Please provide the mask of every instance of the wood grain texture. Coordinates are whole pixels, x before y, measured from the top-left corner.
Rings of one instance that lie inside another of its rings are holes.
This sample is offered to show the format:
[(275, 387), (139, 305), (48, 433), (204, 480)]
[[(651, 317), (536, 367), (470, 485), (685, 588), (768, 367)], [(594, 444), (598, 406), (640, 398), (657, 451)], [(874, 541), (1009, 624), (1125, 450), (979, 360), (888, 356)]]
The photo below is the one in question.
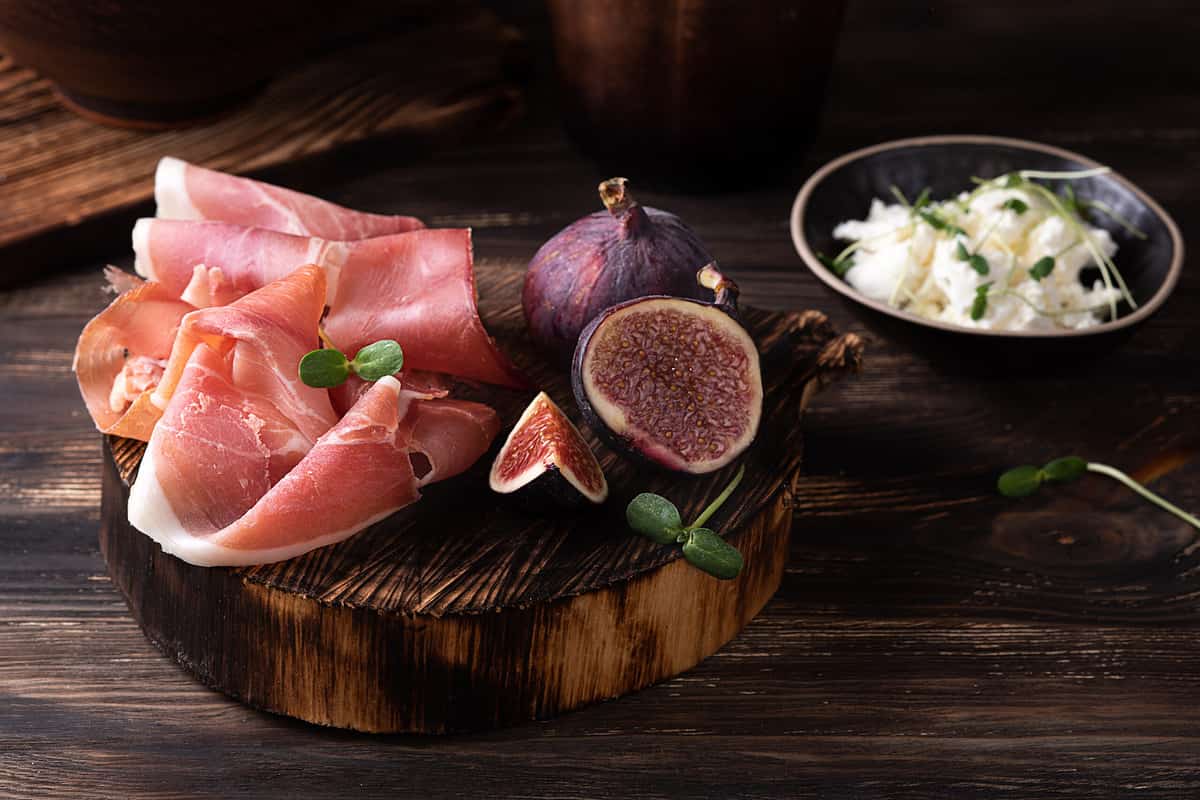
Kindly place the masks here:
[[(519, 110), (521, 97), (506, 75), (517, 35), (489, 13), (451, 5), (461, 13), (414, 22), (409, 30), (341, 49), (279, 77), (253, 102), (203, 126), (156, 132), (107, 128), (76, 116), (61, 105), (50, 82), (0, 54), (0, 238), (0, 253), (50, 255), (82, 246), (119, 247), (127, 237), (117, 233), (138, 208), (151, 212), (154, 167), (161, 156), (172, 155), (217, 169), (284, 177), (315, 157), (339, 158), (340, 171), (353, 170), (356, 158), (334, 154), (348, 146), (383, 146), (415, 156), (436, 141), (444, 141), (487, 125), (491, 130)], [(0, 281), (15, 277), (4, 269)]]
[[(344, 541), (283, 562), (239, 569), (197, 568), (168, 555), (128, 523), (128, 486), (144, 451), (143, 443), (107, 436), (100, 542), (110, 573), (151, 641), (206, 683), (254, 706), (325, 725), (372, 732), (442, 733), (495, 727), (554, 715), (676, 675), (722, 646), (762, 608), (779, 584), (786, 559), (793, 484), (801, 462), (800, 414), (815, 391), (862, 364), (862, 341), (853, 334), (838, 336), (820, 312), (782, 313), (745, 308), (741, 318), (763, 348), (764, 416), (758, 439), (736, 465), (695, 480), (636, 464), (601, 446), (584, 425), (609, 481), (610, 502), (575, 513), (531, 509), (487, 486), (491, 452), (460, 478), (429, 488), (418, 502)], [(718, 581), (686, 565), (678, 547), (665, 547), (629, 533), (623, 508), (640, 490), (669, 494), (685, 518), (693, 520), (742, 464), (747, 472), (740, 486), (710, 523), (740, 549), (748, 566), (735, 581)], [(476, 271), (484, 322), (535, 385), (573, 411), (567, 372), (550, 366), (525, 332), (520, 300), (523, 270), (487, 264)], [(478, 386), (472, 393), (500, 410), (507, 429), (520, 416), (530, 394)]]
[[(34, 258), (20, 268), (63, 273), (0, 295), (0, 705), (0, 793), (20, 798), (332, 797), (689, 798), (1011, 798), (1050, 800), (1145, 797), (1190, 800), (1200, 794), (1200, 574), (1194, 549), (1179, 546), (1173, 520), (1096, 477), (1018, 506), (993, 496), (993, 480), (1005, 466), (1074, 451), (1156, 477), (1152, 487), (1188, 509), (1200, 509), (1200, 464), (1193, 458), (1200, 394), (1196, 325), (1200, 312), (1200, 272), (1186, 264), (1180, 285), (1161, 313), (1100, 361), (1057, 364), (1049, 375), (965, 374), (889, 340), (868, 342), (869, 369), (818, 397), (805, 417), (805, 469), (798, 484), (789, 565), (777, 595), (735, 640), (683, 675), (630, 696), (545, 722), (436, 740), (338, 733), (262, 714), (203, 688), (147, 642), (105, 572), (96, 544), (102, 456), (68, 370), (75, 335), (106, 299), (95, 287), (100, 263), (129, 257), (124, 247), (59, 260)], [(1119, 170), (1158, 200), (1178, 221), (1191, 251), (1199, 240), (1200, 62), (1194, 57), (1200, 19), (1186, 3), (1101, 1), (1090, 5), (852, 2), (817, 143), (778, 187), (706, 197), (646, 193), (646, 202), (681, 213), (738, 280), (748, 304), (773, 309), (823, 308), (840, 330), (858, 330), (856, 317), (804, 270), (788, 239), (786, 214), (808, 172), (850, 149), (891, 138), (948, 131), (1022, 136), (1078, 150)], [(555, 230), (594, 207), (593, 185), (607, 176), (576, 155), (560, 134), (548, 91), (531, 99), (534, 116), (517, 128), (444, 150), (418, 162), (378, 159), (369, 179), (310, 174), (334, 201), (386, 211), (415, 210), (437, 224), (472, 224), (480, 260), (520, 266)], [(1058, 509), (1066, 502), (1087, 537), (1061, 541), (1054, 528), (1029, 523), (1017, 537), (993, 535), (995, 518)], [(530, 4), (525, 21), (536, 41), (540, 4)]]

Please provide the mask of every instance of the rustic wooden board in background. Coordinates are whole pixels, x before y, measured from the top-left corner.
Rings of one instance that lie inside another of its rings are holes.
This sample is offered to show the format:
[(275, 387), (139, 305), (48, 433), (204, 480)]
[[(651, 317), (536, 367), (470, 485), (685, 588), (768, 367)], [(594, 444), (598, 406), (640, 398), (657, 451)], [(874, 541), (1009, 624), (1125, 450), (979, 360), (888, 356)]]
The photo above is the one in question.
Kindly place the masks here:
[[(1139, 797), (1194, 799), (1200, 792), (1200, 578), (1194, 550), (1180, 548), (1173, 520), (1096, 478), (1024, 505), (995, 498), (992, 482), (1003, 466), (1073, 450), (1136, 470), (1195, 445), (1200, 406), (1200, 272), (1189, 262), (1173, 298), (1133, 339), (1098, 362), (1057, 365), (1051, 376), (961, 375), (897, 342), (871, 342), (869, 369), (818, 398), (805, 422), (805, 473), (798, 485), (790, 564), (777, 596), (735, 641), (684, 675), (634, 695), (540, 724), (438, 740), (341, 734), (262, 714), (204, 689), (147, 643), (106, 574), (96, 546), (102, 455), (68, 369), (78, 328), (105, 302), (96, 280), (101, 261), (128, 257), (122, 247), (71, 261), (77, 271), (0, 295), (0, 751), (0, 794), (32, 798), (329, 797), (698, 798), (1011, 798), (1052, 800)], [(779, 309), (824, 308), (841, 330), (857, 330), (855, 317), (804, 271), (788, 240), (786, 217), (796, 188), (809, 171), (846, 150), (891, 138), (947, 131), (1023, 136), (1078, 150), (1113, 166), (1154, 196), (1178, 220), (1191, 253), (1200, 241), (1200, 105), (1199, 17), (1182, 3), (1101, 1), (1090, 5), (896, 1), (851, 4), (823, 130), (796, 173), (778, 187), (718, 196), (647, 195), (648, 202), (683, 214), (739, 280), (748, 304)], [(419, 196), (418, 212), (437, 224), (473, 224), (479, 258), (519, 266), (560, 226), (593, 208), (598, 173), (561, 139), (548, 104), (528, 125), (362, 178), (325, 184), (333, 200), (385, 211)], [(1200, 464), (1193, 458), (1158, 476), (1153, 486), (1186, 508), (1200, 509)], [(1080, 523), (1068, 537), (1032, 515), (1066, 503)], [(997, 533), (992, 522), (1000, 515), (1029, 517), (1017, 533)]]
[[(296, 177), (305, 161), (352, 146), (385, 141), (394, 162), (423, 153), (431, 146), (485, 127), (492, 131), (519, 111), (522, 98), (507, 73), (520, 52), (519, 34), (486, 11), (474, 10), (462, 15), (414, 20), (408, 30), (344, 47), (276, 78), (254, 101), (204, 125), (154, 132), (105, 127), (75, 115), (61, 105), (50, 82), (0, 54), (0, 253), (19, 261), (35, 252), (41, 261), (94, 245), (107, 249), (120, 244), (122, 224), (139, 207), (152, 214), (153, 171), (160, 156), (172, 155), (217, 169)], [(354, 158), (338, 161), (339, 175), (353, 170)], [(0, 270), (0, 285), (21, 276), (11, 270)], [(324, 170), (310, 168), (301, 184), (319, 179)]]

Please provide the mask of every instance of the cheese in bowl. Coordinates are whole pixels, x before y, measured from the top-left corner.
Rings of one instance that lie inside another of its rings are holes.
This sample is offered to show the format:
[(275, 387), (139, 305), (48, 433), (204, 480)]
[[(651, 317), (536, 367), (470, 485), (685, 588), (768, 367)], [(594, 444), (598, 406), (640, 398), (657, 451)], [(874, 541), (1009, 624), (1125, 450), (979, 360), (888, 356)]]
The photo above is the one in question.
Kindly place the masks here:
[(893, 187), (894, 201), (873, 200), (865, 219), (841, 222), (832, 233), (836, 239), (851, 243), (835, 258), (822, 260), (864, 296), (929, 319), (969, 328), (1015, 331), (1088, 328), (1117, 317), (1119, 304), (1137, 307), (1113, 261), (1118, 247), (1109, 232), (1083, 219), (1084, 210), (1105, 212), (1141, 236), (1104, 204), (1077, 199), (1068, 182), (1058, 195), (1036, 179), (1088, 177), (1108, 171), (1104, 168), (1076, 173), (1017, 172), (989, 180), (978, 180), (975, 188), (943, 202), (931, 201), (927, 190), (911, 200)]

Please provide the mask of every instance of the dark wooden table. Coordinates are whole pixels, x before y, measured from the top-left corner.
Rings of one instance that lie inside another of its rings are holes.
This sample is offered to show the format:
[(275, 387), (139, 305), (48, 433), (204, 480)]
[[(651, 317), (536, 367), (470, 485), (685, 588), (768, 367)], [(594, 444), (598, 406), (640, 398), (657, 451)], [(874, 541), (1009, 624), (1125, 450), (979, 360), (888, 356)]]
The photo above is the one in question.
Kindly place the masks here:
[[(556, 719), (502, 731), (443, 739), (381, 738), (324, 730), (254, 712), (200, 686), (146, 642), (106, 575), (96, 544), (101, 444), (81, 406), (69, 367), (75, 335), (102, 303), (98, 267), (107, 260), (130, 263), (121, 229), (109, 252), (80, 253), (73, 263), (3, 263), (0, 268), (46, 275), (0, 298), (0, 796), (33, 797), (664, 797), (1195, 797), (1200, 795), (1200, 551), (1195, 532), (1099, 478), (1020, 505), (993, 496), (994, 477), (1005, 466), (1073, 451), (1135, 471), (1184, 507), (1199, 508), (1200, 273), (1190, 267), (1166, 308), (1119, 349), (1092, 363), (1060, 364), (1040, 378), (995, 372), (967, 377), (894, 342), (872, 341), (863, 374), (822, 396), (807, 419), (807, 468), (796, 513), (791, 565), (778, 596), (741, 636), (692, 671), (641, 693)], [(1200, 17), (1186, 3), (982, 5), (963, 2), (856, 4), (851, 9), (822, 130), (800, 168), (774, 188), (720, 195), (647, 197), (687, 218), (743, 283), (746, 301), (773, 308), (825, 308), (842, 328), (859, 329), (855, 317), (804, 271), (789, 241), (786, 218), (797, 183), (819, 163), (850, 148), (897, 136), (951, 131), (1018, 135), (1077, 149), (1124, 172), (1174, 214), (1192, 248), (1200, 246), (1200, 57)], [(375, 153), (370, 175), (319, 187), (347, 205), (417, 213), (434, 224), (475, 226), (479, 258), (522, 264), (546, 236), (593, 207), (597, 171), (562, 139), (543, 92), (534, 91), (531, 115), (506, 132), (420, 158)]]

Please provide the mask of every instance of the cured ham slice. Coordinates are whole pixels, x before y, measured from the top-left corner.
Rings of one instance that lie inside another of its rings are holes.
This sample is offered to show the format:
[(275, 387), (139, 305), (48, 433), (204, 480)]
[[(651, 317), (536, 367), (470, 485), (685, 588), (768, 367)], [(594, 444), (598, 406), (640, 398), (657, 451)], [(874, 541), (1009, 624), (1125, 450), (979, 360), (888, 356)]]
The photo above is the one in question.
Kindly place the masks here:
[[(485, 406), (461, 401), (432, 399), (404, 389), (398, 380), (387, 376), (371, 386), (340, 421), (319, 440), (297, 465), (264, 491), (265, 480), (257, 482), (249, 492), (226, 480), (218, 494), (198, 471), (197, 461), (159, 446), (157, 433), (142, 463), (129, 501), (130, 522), (160, 543), (164, 550), (196, 565), (242, 566), (283, 560), (348, 537), (418, 499), (420, 486), (457, 474), (478, 460), (500, 428), (496, 413)], [(212, 425), (179, 415), (186, 433), (207, 430)], [(209, 486), (201, 496), (187, 488), (198, 484)], [(225, 509), (218, 517), (206, 511), (213, 508)], [(184, 404), (180, 393), (171, 406)]]
[(195, 166), (175, 158), (167, 157), (160, 160), (155, 175), (155, 195), (158, 217), (163, 219), (212, 220), (331, 240), (353, 240), (406, 232), (424, 227), (420, 220), (407, 216), (389, 216), (355, 211), (306, 194), (261, 182)]
[(135, 224), (132, 236), (136, 270), (139, 275), (162, 284), (179, 297), (199, 307), (228, 304), (242, 296), (290, 274), (301, 264), (316, 264), (326, 269), (330, 299), (347, 252), (347, 244), (221, 222), (142, 219)]
[(161, 284), (137, 281), (130, 276), (109, 275), (130, 287), (86, 325), (79, 338), (73, 360), (73, 366), (82, 395), (90, 415), (101, 432), (147, 441), (161, 412), (151, 402), (151, 393), (160, 381), (181, 321), (193, 308)]
[(145, 219), (136, 223), (133, 238), (138, 273), (161, 283), (194, 304), (224, 303), (288, 274), (300, 263), (313, 263), (326, 268), (330, 311), (325, 328), (338, 348), (351, 355), (363, 346), (387, 337), (398, 341), (404, 347), (407, 367), (512, 387), (524, 387), (524, 381), (486, 331), (477, 311), (470, 231), (466, 229), (428, 229), (352, 242), (333, 242), (220, 223)]
[[(298, 364), (305, 354), (317, 346), (317, 331), (324, 308), (326, 287), (324, 271), (316, 265), (306, 265), (286, 277), (244, 296), (231, 305), (195, 310), (183, 317), (162, 376), (150, 399), (157, 408), (166, 410), (184, 381), (201, 347), (228, 361), (227, 382), (240, 395), (265, 407), (246, 410), (260, 420), (280, 416), (295, 432), (284, 437), (300, 455), (337, 420), (326, 390), (306, 386), (298, 377)], [(211, 357), (199, 353), (211, 372), (216, 368)], [(201, 395), (197, 401), (202, 404), (207, 401)]]
[(477, 310), (471, 238), (469, 229), (428, 229), (399, 236), (357, 241), (343, 264), (325, 328), (330, 339), (347, 354), (380, 339), (396, 339), (404, 349), (406, 366), (509, 387), (524, 387), (527, 383), (498, 348), (484, 327)]

